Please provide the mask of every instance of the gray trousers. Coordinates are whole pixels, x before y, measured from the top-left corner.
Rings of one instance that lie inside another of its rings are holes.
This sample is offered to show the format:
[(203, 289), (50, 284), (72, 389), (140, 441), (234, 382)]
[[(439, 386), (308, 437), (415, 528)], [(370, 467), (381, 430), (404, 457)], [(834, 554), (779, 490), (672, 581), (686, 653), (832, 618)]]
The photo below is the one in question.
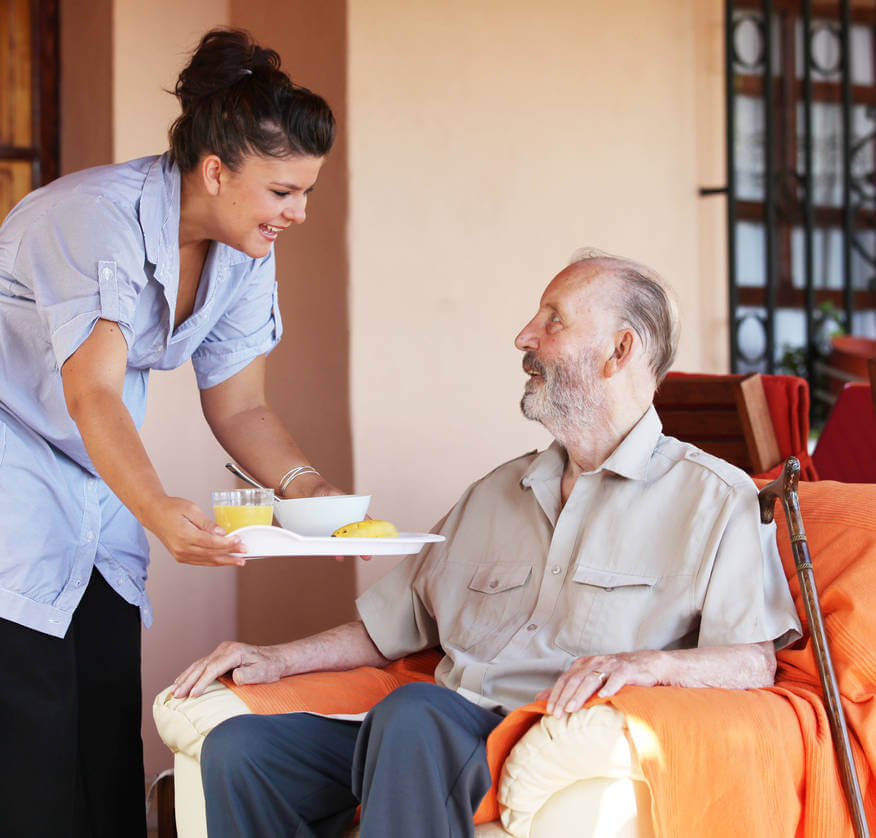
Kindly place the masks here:
[(486, 737), (503, 718), (470, 702), (444, 687), (418, 682), (396, 689), (372, 709), (363, 722), (350, 722), (297, 713), (269, 716), (247, 715), (231, 718), (215, 728), (205, 739), (201, 759), (209, 838), (331, 838), (342, 835), (361, 803), (360, 838), (453, 838), (473, 835), (473, 813), (491, 785), (485, 750)]

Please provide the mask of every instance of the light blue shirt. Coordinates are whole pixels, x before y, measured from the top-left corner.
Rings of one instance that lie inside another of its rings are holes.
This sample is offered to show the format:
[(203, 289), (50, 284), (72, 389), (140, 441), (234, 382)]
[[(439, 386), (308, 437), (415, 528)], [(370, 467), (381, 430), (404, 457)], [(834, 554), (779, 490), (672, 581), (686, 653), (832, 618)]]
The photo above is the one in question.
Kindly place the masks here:
[(281, 335), (273, 252), (258, 261), (221, 243), (211, 243), (191, 316), (173, 330), (179, 274), (180, 173), (165, 155), (77, 172), (31, 193), (11, 211), (0, 228), (0, 617), (54, 636), (63, 637), (95, 567), (127, 602), (139, 606), (145, 626), (152, 624), (151, 606), (145, 591), (148, 544), (142, 527), (95, 471), (65, 403), (59, 368), (90, 334), (98, 318), (117, 322), (129, 346), (123, 400), (139, 429), (144, 416), (149, 369), (175, 369), (191, 357), (200, 389), (216, 386), (277, 345)]

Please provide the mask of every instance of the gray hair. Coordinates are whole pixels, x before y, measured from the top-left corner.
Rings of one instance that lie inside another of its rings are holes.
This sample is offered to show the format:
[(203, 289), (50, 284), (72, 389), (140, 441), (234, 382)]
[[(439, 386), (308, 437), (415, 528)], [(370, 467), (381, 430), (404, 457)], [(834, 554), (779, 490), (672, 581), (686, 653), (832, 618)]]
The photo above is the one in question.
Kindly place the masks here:
[(604, 262), (609, 264), (613, 276), (618, 280), (622, 295), (618, 312), (621, 321), (638, 335), (643, 344), (656, 385), (660, 384), (673, 362), (677, 349), (680, 329), (677, 305), (671, 290), (656, 271), (632, 260), (588, 247), (577, 250), (571, 257), (570, 265), (588, 261)]

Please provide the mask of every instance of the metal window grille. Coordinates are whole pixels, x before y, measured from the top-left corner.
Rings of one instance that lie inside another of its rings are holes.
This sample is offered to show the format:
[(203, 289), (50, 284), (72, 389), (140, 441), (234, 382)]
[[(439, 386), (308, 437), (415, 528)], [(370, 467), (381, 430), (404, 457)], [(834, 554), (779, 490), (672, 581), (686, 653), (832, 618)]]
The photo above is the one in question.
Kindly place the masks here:
[(727, 0), (725, 26), (729, 296), (731, 370), (804, 374), (818, 395), (819, 362), (827, 353), (831, 333), (838, 331), (876, 338), (876, 28), (876, 4), (869, 2), (794, 0)]

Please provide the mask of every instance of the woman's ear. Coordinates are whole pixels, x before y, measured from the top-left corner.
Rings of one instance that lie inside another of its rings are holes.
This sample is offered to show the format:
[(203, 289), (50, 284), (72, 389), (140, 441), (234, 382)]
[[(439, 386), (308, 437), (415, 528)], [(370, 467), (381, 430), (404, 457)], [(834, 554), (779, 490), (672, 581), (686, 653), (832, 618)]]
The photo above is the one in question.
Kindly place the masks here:
[(200, 170), (204, 186), (209, 195), (218, 195), (221, 189), (221, 182), (225, 171), (221, 160), (217, 155), (211, 154), (205, 156), (201, 161), (200, 166)]
[(621, 371), (629, 362), (632, 356), (636, 338), (635, 332), (629, 328), (624, 328), (615, 333), (614, 340), (613, 351), (605, 363), (604, 370), (605, 377), (609, 378)]

